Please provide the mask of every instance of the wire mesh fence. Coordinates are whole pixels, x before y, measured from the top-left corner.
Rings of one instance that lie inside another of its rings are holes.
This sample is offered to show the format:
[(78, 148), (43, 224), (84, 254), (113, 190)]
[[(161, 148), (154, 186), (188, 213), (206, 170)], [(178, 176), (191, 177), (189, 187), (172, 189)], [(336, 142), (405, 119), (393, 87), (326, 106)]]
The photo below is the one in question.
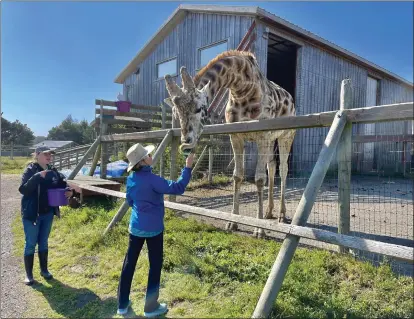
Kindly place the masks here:
[[(350, 158), (352, 170), (350, 193), (350, 235), (414, 248), (413, 227), (413, 142), (412, 135), (400, 130), (391, 130), (400, 126), (396, 122), (389, 125), (376, 125), (371, 135), (361, 134), (359, 127), (354, 129), (352, 152)], [(234, 187), (233, 182), (234, 156), (228, 133), (223, 135), (203, 136), (195, 151), (197, 156), (192, 179), (184, 195), (177, 197), (177, 202), (194, 206), (232, 213)], [(293, 217), (310, 175), (313, 169), (327, 134), (327, 128), (298, 129), (289, 155), (285, 194), (286, 216), (289, 220)], [(319, 192), (306, 226), (337, 232), (339, 220), (338, 199), (338, 163), (335, 155)], [(258, 196), (255, 178), (258, 156), (257, 143), (246, 141), (244, 149), (244, 179), (240, 187), (239, 214), (257, 218), (258, 206)], [(387, 261), (397, 273), (413, 276), (412, 264), (386, 259), (382, 256), (361, 251), (351, 251), (357, 257), (378, 264)], [(274, 204), (273, 218), (277, 218), (280, 210), (281, 183), (279, 147), (276, 142), (275, 147), (266, 155), (276, 162), (275, 184), (273, 191)], [(126, 160), (126, 150), (134, 144), (132, 141), (109, 144), (110, 161)], [(153, 169), (154, 172), (168, 178), (170, 174), (170, 162), (171, 144), (166, 149), (161, 159)], [(301, 239), (302, 244), (337, 250), (337, 246), (306, 239)], [(268, 178), (265, 179), (263, 210), (267, 210), (269, 191)], [(225, 228), (225, 222), (201, 217), (197, 217), (221, 228)], [(177, 158), (178, 173), (185, 164), (185, 157), (179, 152)], [(239, 225), (239, 231), (252, 233), (253, 227)], [(267, 236), (283, 239), (283, 234), (267, 232)], [(162, 141), (152, 141), (156, 144)]]

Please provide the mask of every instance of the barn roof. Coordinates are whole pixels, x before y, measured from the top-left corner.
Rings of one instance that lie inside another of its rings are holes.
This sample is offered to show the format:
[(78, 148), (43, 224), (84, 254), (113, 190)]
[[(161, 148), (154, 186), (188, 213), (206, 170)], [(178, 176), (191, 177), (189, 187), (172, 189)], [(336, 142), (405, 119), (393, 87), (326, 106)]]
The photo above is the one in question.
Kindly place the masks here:
[(117, 76), (114, 82), (122, 84), (129, 75), (136, 71), (137, 65), (143, 61), (153, 50), (173, 29), (177, 25), (183, 20), (187, 12), (208, 13), (214, 13), (240, 15), (251, 16), (255, 17), (262, 21), (295, 35), (304, 40), (339, 55), (367, 68), (383, 74), (389, 77), (412, 87), (413, 83), (410, 82), (394, 73), (387, 70), (347, 50), (306, 30), (256, 6), (228, 6), (206, 5), (199, 5), (185, 4), (179, 6), (167, 20), (158, 30), (155, 34)]

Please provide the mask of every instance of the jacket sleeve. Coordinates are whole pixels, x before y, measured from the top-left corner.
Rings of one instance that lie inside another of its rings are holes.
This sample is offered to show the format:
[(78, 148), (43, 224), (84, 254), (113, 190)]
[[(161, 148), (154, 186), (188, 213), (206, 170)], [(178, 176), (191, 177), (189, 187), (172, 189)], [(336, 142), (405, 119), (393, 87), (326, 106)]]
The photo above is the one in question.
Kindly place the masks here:
[(22, 176), (22, 180), (20, 185), (19, 188), (19, 192), (23, 195), (29, 195), (35, 191), (37, 190), (37, 186), (41, 183), (42, 179), (40, 172), (34, 174), (30, 166), (28, 166), (24, 172)]
[(133, 200), (131, 194), (132, 185), (131, 184), (128, 179), (127, 181), (126, 198), (127, 201), (129, 206), (132, 207), (133, 205)]
[(158, 193), (163, 194), (182, 195), (184, 192), (190, 180), (191, 176), (192, 169), (186, 167), (182, 169), (181, 175), (177, 181), (167, 180), (159, 176), (155, 175), (153, 181), (152, 186), (154, 191)]

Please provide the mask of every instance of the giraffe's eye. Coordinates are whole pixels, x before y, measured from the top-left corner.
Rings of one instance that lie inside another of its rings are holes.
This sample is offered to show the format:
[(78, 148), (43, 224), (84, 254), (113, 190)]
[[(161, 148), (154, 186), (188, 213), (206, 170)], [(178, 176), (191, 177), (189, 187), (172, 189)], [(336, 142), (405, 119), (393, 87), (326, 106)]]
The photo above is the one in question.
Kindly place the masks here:
[(201, 112), (202, 109), (201, 108), (197, 108), (195, 112), (196, 114)]

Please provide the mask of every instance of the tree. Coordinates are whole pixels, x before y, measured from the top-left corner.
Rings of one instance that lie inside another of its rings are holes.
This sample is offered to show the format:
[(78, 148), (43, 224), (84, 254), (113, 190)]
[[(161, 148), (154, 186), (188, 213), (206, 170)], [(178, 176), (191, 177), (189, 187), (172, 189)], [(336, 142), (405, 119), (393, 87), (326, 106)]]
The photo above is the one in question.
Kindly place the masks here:
[(35, 137), (33, 132), (27, 125), (22, 123), (18, 120), (11, 122), (1, 116), (1, 137), (3, 145), (12, 145), (10, 144), (18, 145), (22, 145), (26, 146), (31, 145)]
[(73, 119), (71, 115), (68, 115), (65, 120), (63, 120), (61, 124), (50, 129), (48, 133), (47, 139), (52, 140), (61, 140), (72, 141), (78, 144), (87, 144), (93, 142), (93, 127), (90, 126), (86, 120), (79, 121), (75, 119)]

